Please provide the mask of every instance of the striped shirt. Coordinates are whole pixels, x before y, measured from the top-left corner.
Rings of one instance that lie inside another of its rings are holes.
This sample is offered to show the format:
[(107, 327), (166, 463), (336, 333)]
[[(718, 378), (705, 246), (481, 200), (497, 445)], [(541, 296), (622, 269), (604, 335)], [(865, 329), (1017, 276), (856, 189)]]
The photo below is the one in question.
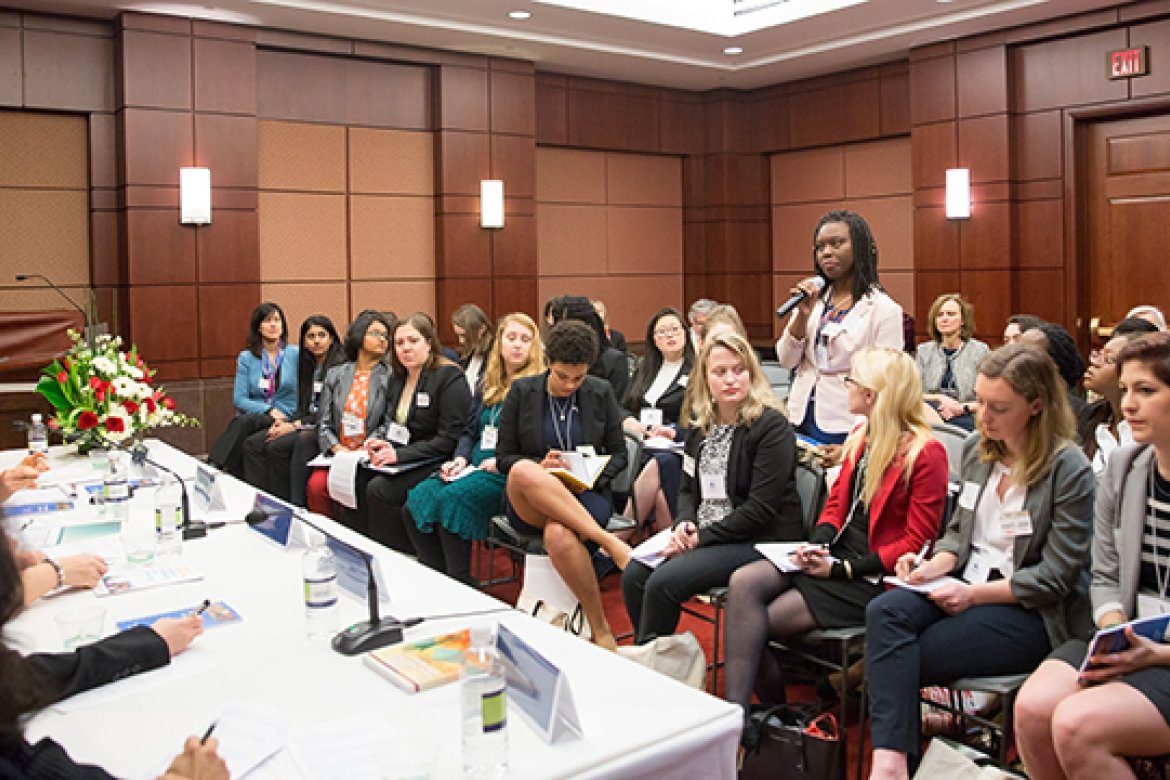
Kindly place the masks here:
[[(1139, 589), (1142, 593), (1153, 594), (1163, 597), (1167, 595), (1165, 586), (1170, 580), (1170, 481), (1166, 480), (1153, 468), (1154, 479), (1152, 484), (1153, 494), (1147, 496), (1148, 511), (1143, 534), (1141, 554), (1141, 571)], [(1159, 584), (1159, 575), (1163, 582)]]

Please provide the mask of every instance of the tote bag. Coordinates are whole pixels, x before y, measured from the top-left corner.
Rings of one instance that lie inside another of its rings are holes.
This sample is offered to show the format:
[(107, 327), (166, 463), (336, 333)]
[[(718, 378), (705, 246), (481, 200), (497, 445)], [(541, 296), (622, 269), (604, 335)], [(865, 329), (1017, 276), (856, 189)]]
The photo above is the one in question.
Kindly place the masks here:
[(549, 557), (544, 555), (527, 554), (525, 558), (524, 583), (515, 608), (537, 619), (585, 639), (592, 638), (591, 629), (579, 603), (554, 567)]

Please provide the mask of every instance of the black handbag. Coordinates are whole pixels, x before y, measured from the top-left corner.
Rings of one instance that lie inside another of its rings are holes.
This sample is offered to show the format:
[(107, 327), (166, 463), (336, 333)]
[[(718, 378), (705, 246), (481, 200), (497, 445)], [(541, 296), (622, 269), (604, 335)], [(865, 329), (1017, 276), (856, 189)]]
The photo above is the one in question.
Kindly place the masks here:
[(817, 705), (783, 704), (760, 709), (752, 713), (750, 729), (754, 730), (756, 744), (746, 753), (739, 778), (749, 780), (845, 780), (845, 755), (843, 738), (834, 713), (820, 710)]

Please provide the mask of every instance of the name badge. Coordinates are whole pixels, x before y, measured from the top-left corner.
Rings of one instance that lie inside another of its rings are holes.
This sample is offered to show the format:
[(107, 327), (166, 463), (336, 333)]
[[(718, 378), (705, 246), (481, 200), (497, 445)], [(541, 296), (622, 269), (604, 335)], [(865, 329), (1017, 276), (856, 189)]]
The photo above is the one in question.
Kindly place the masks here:
[(723, 472), (713, 474), (701, 474), (700, 479), (702, 490), (702, 495), (704, 499), (713, 500), (724, 500), (727, 498), (726, 485), (726, 474)]
[(429, 394), (424, 392), (418, 392), (416, 395), (416, 406), (419, 408), (428, 408), (430, 405), (430, 401)]
[(682, 462), (682, 469), (684, 473), (693, 478), (695, 471), (695, 461), (694, 457), (684, 452)]
[(979, 548), (975, 548), (971, 553), (963, 572), (963, 579), (973, 585), (981, 584), (987, 582), (990, 572), (993, 567), (991, 559), (987, 552)]
[(263, 391), (268, 391), (270, 384), (270, 379), (261, 376), (257, 384), (258, 388)]
[(388, 428), (387, 435), (389, 441), (400, 446), (404, 446), (408, 444), (410, 439), (410, 432), (406, 427), (396, 422), (391, 422)]
[(1170, 614), (1170, 600), (1165, 599), (1152, 594), (1143, 593), (1139, 593), (1137, 605), (1138, 618), (1144, 618), (1167, 614)]
[(687, 386), (688, 379), (688, 375), (682, 374), (677, 378), (676, 382), (679, 386), (683, 387)]
[(845, 329), (842, 323), (838, 322), (829, 322), (822, 327), (820, 331), (821, 336), (826, 339), (830, 339), (834, 338), (844, 331)]
[(976, 505), (981, 488), (980, 483), (970, 482), (964, 482), (962, 491), (959, 497), (959, 506), (965, 509), (973, 511)]
[(642, 426), (648, 428), (661, 426), (663, 421), (663, 413), (661, 409), (648, 407), (640, 410), (640, 422)]
[(1033, 534), (1033, 528), (1028, 511), (1024, 510), (1017, 511), (1007, 511), (1003, 513), (1000, 519), (1002, 533), (1008, 537), (1024, 536)]
[(580, 445), (575, 448), (575, 451), (585, 457), (596, 457), (596, 451), (593, 445)]
[(320, 394), (322, 390), (323, 386), (323, 381), (317, 381), (313, 383), (313, 394)]
[(342, 415), (342, 434), (347, 437), (359, 436), (364, 433), (364, 421), (356, 415), (352, 413), (347, 412)]
[(489, 451), (493, 451), (496, 449), (498, 440), (498, 429), (494, 426), (488, 425), (484, 427), (481, 435), (480, 446), (482, 450)]

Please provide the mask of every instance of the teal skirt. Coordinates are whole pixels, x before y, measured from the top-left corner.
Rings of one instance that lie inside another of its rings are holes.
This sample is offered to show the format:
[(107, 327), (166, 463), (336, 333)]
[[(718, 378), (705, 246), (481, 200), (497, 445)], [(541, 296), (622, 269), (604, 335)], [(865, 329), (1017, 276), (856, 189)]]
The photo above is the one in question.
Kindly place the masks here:
[(417, 526), (422, 532), (431, 533), (436, 524), (468, 541), (478, 541), (486, 538), (492, 516), (502, 513), (506, 478), (500, 474), (482, 471), (477, 471), (452, 483), (443, 482), (438, 476), (431, 476), (409, 491), (407, 507)]

